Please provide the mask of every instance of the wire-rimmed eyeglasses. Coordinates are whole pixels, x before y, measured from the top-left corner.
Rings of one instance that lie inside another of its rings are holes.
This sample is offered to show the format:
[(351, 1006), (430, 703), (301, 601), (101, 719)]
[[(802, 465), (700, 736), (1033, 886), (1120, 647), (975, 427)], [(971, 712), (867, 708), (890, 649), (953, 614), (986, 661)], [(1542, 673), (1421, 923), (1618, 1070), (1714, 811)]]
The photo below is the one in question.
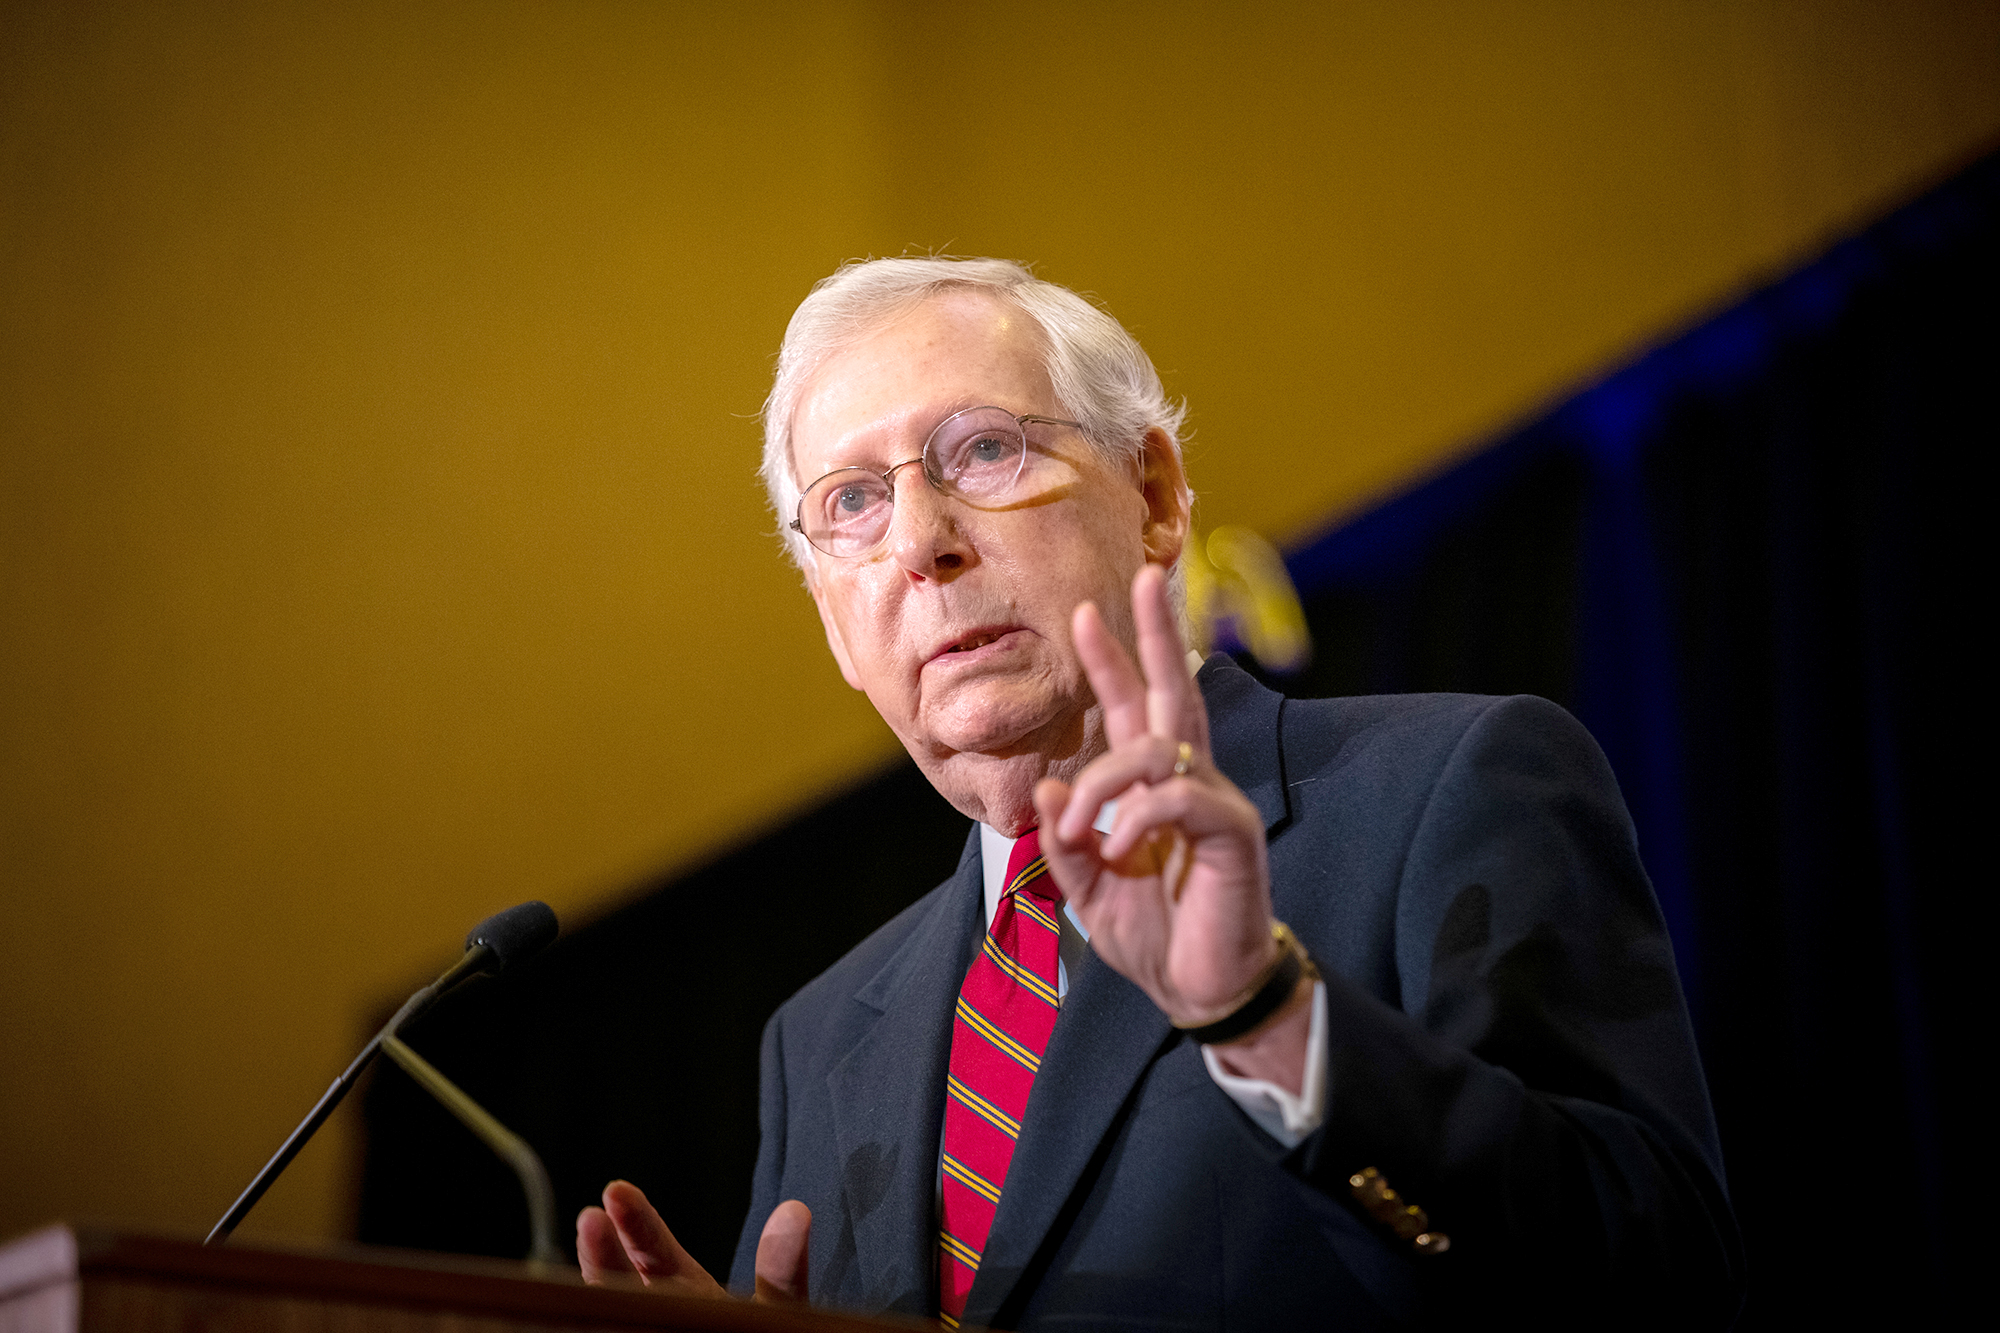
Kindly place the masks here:
[(840, 558), (867, 555), (880, 546), (888, 533), (894, 510), (894, 473), (919, 462), (927, 482), (938, 492), (980, 507), (1004, 504), (1014, 496), (1031, 458), (1025, 427), (1032, 423), (1080, 428), (1079, 423), (1036, 415), (1018, 415), (990, 405), (964, 409), (941, 422), (928, 437), (921, 455), (879, 472), (865, 467), (839, 468), (820, 477), (804, 490), (792, 528), (823, 553)]

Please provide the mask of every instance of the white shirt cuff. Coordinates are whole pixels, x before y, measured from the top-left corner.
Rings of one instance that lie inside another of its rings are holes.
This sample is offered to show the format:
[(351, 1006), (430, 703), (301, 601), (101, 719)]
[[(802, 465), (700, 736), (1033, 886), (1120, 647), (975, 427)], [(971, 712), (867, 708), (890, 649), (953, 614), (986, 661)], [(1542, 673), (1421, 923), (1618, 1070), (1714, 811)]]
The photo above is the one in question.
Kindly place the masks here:
[(1296, 1096), (1272, 1082), (1228, 1074), (1210, 1046), (1201, 1047), (1203, 1060), (1213, 1080), (1258, 1126), (1288, 1148), (1295, 1146), (1320, 1127), (1325, 1115), (1327, 1070), (1327, 1003), (1325, 982), (1320, 980), (1314, 987), (1305, 1071), (1301, 1092)]

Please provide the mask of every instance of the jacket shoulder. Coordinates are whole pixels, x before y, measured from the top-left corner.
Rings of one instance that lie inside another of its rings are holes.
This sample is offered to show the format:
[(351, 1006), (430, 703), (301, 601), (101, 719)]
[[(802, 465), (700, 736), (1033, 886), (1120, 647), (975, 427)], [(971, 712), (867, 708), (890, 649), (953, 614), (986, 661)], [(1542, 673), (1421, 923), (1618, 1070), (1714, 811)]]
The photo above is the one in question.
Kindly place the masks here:
[(1559, 705), (1533, 695), (1504, 696), (1448, 693), (1426, 693), (1285, 700), (1282, 713), (1282, 740), (1288, 776), (1295, 778), (1353, 764), (1433, 777), (1443, 772), (1468, 743), (1483, 747), (1496, 742), (1546, 746), (1584, 760), (1590, 767), (1602, 763), (1594, 743), (1577, 720)]

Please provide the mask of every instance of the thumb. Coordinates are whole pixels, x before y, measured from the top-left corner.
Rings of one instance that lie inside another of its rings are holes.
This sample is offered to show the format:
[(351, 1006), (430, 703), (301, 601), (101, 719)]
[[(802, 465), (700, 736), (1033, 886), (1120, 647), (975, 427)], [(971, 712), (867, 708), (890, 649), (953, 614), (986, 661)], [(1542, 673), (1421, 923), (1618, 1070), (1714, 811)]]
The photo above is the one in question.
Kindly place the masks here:
[(767, 1221), (760, 1238), (754, 1264), (756, 1300), (767, 1303), (804, 1303), (808, 1297), (808, 1244), (811, 1216), (809, 1208), (799, 1200), (788, 1200), (778, 1206)]

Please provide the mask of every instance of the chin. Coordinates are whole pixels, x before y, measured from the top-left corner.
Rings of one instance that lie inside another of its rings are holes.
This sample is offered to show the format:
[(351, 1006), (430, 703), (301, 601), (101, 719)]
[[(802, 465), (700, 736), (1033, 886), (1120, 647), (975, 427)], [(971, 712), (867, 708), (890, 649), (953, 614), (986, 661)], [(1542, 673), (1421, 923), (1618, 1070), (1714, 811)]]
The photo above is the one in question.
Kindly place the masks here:
[(1042, 692), (1005, 691), (978, 691), (978, 697), (953, 700), (951, 706), (938, 711), (924, 728), (939, 746), (954, 753), (1001, 754), (1016, 750), (1047, 732), (1063, 710)]

